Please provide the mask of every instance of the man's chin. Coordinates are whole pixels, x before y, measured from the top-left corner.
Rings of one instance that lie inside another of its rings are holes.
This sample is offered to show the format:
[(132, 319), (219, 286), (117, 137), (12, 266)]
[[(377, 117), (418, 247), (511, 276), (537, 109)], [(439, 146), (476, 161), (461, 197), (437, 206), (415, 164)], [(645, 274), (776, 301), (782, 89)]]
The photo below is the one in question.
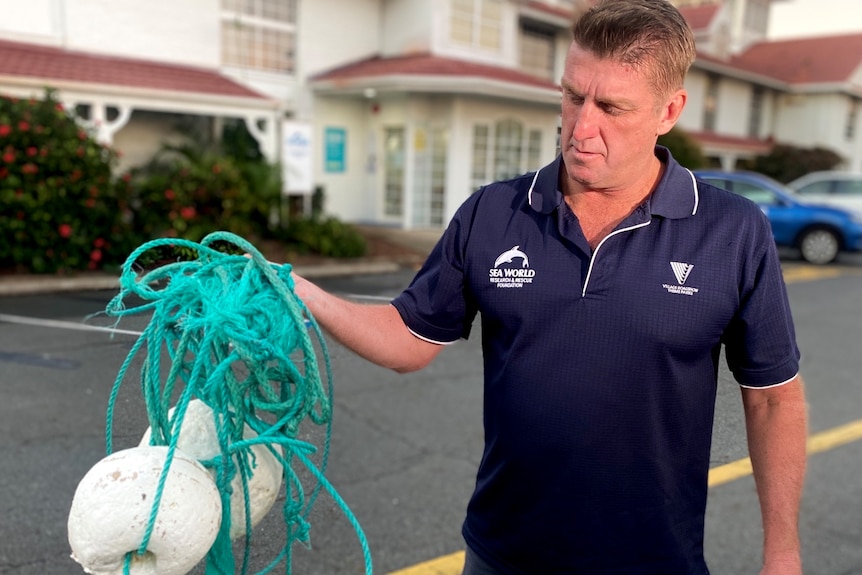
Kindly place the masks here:
[(593, 184), (595, 184), (597, 180), (595, 173), (581, 166), (573, 166), (571, 167), (567, 166), (566, 173), (569, 180), (574, 183), (589, 188)]

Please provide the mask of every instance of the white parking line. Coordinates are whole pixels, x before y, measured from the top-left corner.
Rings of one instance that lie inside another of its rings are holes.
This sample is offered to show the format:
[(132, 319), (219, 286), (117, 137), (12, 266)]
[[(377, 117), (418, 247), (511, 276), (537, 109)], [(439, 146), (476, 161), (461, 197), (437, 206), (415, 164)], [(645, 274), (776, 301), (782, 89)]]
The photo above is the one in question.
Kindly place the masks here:
[(34, 318), (30, 317), (6, 314), (0, 314), (0, 322), (51, 328), (58, 329), (66, 329), (82, 331), (95, 331), (138, 336), (142, 335), (142, 332), (133, 331), (107, 327), (65, 321)]

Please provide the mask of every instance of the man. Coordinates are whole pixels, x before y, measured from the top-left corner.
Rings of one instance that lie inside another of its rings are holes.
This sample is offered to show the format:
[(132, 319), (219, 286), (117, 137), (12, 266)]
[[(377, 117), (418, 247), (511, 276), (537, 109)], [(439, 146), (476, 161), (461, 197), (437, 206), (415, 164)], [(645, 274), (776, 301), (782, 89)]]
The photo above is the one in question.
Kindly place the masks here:
[(806, 415), (792, 320), (769, 224), (754, 203), (697, 181), (655, 142), (674, 125), (687, 102), (683, 81), (696, 52), (691, 32), (675, 8), (664, 0), (605, 0), (586, 12), (575, 24), (562, 79), (561, 157), (539, 171), (483, 188), (463, 204), (410, 287), (388, 306), (362, 306), (332, 297), (299, 277), (295, 289), (322, 326), (348, 347), (377, 364), (405, 372), (425, 367), (445, 345), (468, 336), (476, 313), (481, 316), (485, 377), (484, 417), (486, 445), (463, 529), (468, 548), (465, 574), (708, 574), (702, 552), (709, 457), (720, 348), (723, 343), (728, 364), (741, 386), (752, 462), (763, 516), (763, 574), (801, 574), (797, 521), (805, 464)]

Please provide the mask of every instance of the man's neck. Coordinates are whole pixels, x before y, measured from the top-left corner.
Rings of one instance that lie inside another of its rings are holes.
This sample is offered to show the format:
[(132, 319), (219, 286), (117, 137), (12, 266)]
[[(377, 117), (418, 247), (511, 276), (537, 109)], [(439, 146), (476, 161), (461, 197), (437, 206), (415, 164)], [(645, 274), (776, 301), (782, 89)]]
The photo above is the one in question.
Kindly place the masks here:
[(651, 165), (647, 176), (627, 187), (614, 189), (592, 189), (569, 179), (567, 190), (563, 190), (564, 200), (578, 218), (585, 237), (593, 248), (635, 210), (646, 201), (660, 180), (665, 166), (655, 157), (655, 162)]

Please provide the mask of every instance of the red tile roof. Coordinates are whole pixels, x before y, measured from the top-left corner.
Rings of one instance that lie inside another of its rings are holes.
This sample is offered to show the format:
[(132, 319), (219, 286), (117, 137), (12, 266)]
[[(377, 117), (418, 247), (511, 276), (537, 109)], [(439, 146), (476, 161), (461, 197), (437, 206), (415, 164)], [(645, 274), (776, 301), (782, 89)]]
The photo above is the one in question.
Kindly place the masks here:
[(721, 3), (715, 3), (711, 4), (703, 4), (695, 6), (685, 7), (679, 8), (679, 12), (685, 19), (693, 31), (703, 30), (708, 28), (721, 7)]
[(458, 77), (475, 77), (540, 88), (559, 90), (558, 84), (514, 69), (475, 63), (423, 53), (386, 58), (376, 56), (327, 71), (312, 77), (312, 82), (331, 82), (335, 83), (386, 76), (401, 75)]
[(792, 84), (848, 82), (862, 64), (862, 33), (765, 42), (756, 44), (728, 62), (733, 67), (771, 77)]
[(571, 20), (574, 21), (575, 10), (570, 8), (566, 8), (554, 5), (550, 5), (540, 1), (528, 1), (526, 7), (555, 16)]
[(718, 147), (730, 147), (738, 149), (746, 149), (753, 152), (764, 153), (768, 152), (774, 144), (773, 140), (742, 137), (720, 134), (711, 132), (687, 131), (687, 134), (693, 138), (702, 145), (710, 145)]
[(238, 97), (266, 99), (266, 97), (239, 84), (219, 74), (217, 70), (121, 57), (101, 55), (62, 49), (55, 47), (0, 40), (0, 76), (16, 76), (36, 78), (45, 81), (67, 81), (172, 91), (188, 92)]

